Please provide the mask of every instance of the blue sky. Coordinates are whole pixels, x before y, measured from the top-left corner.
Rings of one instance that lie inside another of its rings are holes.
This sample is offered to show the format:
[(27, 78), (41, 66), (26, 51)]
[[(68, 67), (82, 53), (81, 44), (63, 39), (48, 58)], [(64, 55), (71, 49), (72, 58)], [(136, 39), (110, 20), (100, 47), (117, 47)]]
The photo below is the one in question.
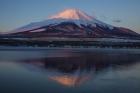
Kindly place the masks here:
[(47, 17), (56, 13), (67, 8), (77, 8), (91, 15), (96, 17), (98, 19), (109, 24), (116, 26), (126, 27), (131, 29), (139, 33), (140, 33), (140, 0), (0, 0), (0, 32), (4, 32), (9, 31), (14, 29), (25, 25), (30, 23), (31, 22), (41, 21), (42, 20), (47, 19)]

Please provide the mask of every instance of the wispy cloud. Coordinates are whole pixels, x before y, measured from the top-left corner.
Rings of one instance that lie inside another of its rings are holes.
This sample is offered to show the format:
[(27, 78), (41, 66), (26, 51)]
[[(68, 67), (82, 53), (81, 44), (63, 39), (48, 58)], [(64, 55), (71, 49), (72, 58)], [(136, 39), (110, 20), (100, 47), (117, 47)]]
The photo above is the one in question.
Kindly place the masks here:
[(111, 20), (116, 23), (121, 23), (123, 21), (119, 19), (113, 19), (115, 20)]

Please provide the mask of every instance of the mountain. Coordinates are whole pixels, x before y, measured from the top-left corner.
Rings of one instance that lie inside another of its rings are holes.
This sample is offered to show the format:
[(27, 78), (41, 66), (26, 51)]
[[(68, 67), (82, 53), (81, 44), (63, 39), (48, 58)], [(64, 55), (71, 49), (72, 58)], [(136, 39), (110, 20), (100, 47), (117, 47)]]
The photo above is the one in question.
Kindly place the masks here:
[(9, 34), (17, 36), (30, 37), (139, 37), (139, 34), (129, 29), (120, 27), (117, 27), (110, 25), (98, 20), (94, 17), (90, 16), (83, 12), (77, 9), (67, 9), (55, 15), (51, 16), (46, 20), (38, 22), (31, 23), (25, 26), (19, 28), (10, 32)]

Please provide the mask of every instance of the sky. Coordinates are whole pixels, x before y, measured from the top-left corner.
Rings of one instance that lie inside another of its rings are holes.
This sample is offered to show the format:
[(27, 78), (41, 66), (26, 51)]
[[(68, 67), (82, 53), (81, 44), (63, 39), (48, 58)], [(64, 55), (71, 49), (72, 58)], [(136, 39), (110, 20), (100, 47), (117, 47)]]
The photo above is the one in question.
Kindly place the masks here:
[(115, 26), (124, 27), (128, 28), (137, 32), (140, 33), (140, 0), (0, 0), (0, 33), (10, 31), (20, 27), (28, 24), (32, 22), (35, 22), (45, 20), (47, 19), (47, 17), (55, 14), (65, 9), (74, 8), (79, 9), (85, 12), (90, 15), (95, 17), (101, 21)]

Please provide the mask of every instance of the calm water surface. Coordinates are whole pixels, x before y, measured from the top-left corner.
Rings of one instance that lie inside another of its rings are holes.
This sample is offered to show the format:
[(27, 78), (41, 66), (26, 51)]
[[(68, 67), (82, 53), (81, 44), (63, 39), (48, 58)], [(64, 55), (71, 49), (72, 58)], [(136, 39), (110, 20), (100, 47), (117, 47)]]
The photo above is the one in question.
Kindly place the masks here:
[(11, 51), (12, 50), (6, 51), (0, 51), (0, 93), (140, 93), (140, 54), (138, 53), (117, 52), (103, 51), (77, 50), (79, 51), (73, 50), (68, 49), (70, 50), (56, 49), (58, 50), (35, 50), (29, 51), (24, 50), (24, 51), (15, 50)]

